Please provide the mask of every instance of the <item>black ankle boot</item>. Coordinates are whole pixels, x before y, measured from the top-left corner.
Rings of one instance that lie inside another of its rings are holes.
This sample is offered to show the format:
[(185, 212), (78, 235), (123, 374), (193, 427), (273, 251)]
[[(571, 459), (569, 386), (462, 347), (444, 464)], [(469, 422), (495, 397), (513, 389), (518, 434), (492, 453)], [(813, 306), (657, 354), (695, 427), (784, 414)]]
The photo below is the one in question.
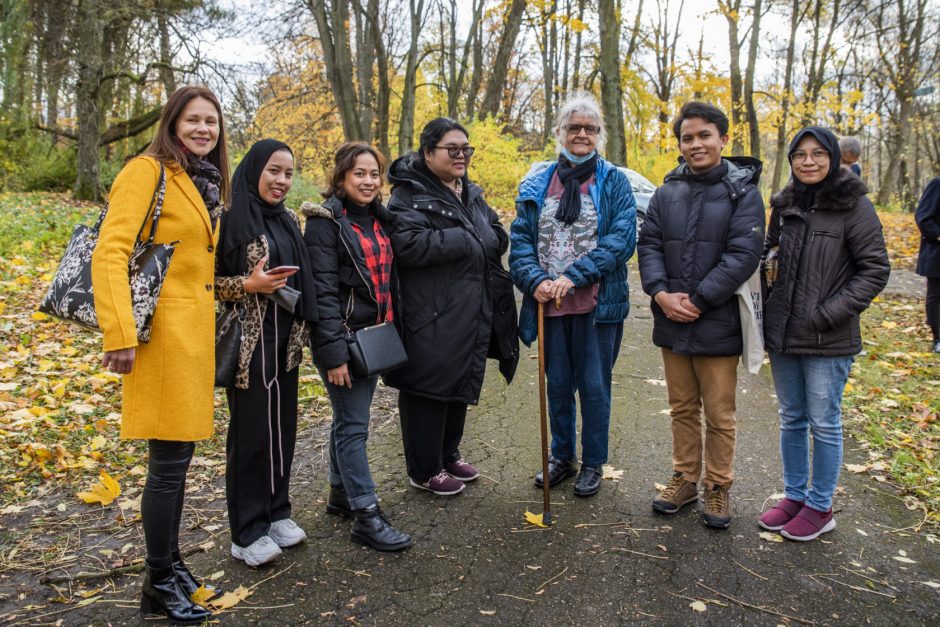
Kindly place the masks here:
[(169, 618), (172, 623), (185, 625), (199, 624), (209, 619), (213, 614), (201, 606), (193, 603), (181, 586), (172, 567), (160, 569), (154, 569), (148, 566), (146, 572), (142, 590), (140, 609), (141, 615), (156, 614), (163, 615)]
[(351, 541), (370, 546), (381, 551), (397, 551), (409, 547), (413, 543), (411, 536), (397, 530), (390, 524), (377, 504), (373, 504), (366, 508), (355, 510), (355, 519), (352, 526), (351, 535)]
[(353, 511), (350, 507), (344, 487), (341, 484), (337, 486), (330, 484), (330, 491), (326, 507), (327, 514), (342, 516), (353, 519), (354, 515)]
[(206, 600), (211, 600), (217, 598), (223, 594), (222, 588), (209, 583), (200, 582), (189, 570), (181, 558), (181, 554), (178, 551), (171, 554), (172, 567), (180, 586), (190, 598), (202, 585), (209, 594)]

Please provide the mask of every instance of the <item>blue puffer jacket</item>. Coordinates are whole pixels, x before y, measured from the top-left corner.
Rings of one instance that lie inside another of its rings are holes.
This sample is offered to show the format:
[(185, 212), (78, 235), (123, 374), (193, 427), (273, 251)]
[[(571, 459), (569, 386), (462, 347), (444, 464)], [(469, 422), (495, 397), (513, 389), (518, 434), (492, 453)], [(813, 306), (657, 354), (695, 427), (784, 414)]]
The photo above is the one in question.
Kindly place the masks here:
[[(636, 205), (631, 186), (626, 176), (613, 165), (598, 157), (594, 182), (589, 190), (598, 213), (598, 242), (596, 248), (571, 265), (564, 274), (579, 288), (599, 283), (598, 305), (595, 314), (596, 323), (618, 323), (623, 321), (629, 313), (629, 292), (626, 263), (634, 253), (636, 242)], [(528, 345), (537, 338), (537, 302), (532, 295), (541, 281), (553, 279), (539, 264), (537, 247), (538, 237), (538, 220), (550, 182), (558, 162), (552, 162), (542, 169), (536, 168), (522, 181), (516, 202), (517, 216), (511, 225), (509, 267), (512, 281), (524, 295), (519, 322), (519, 337)]]

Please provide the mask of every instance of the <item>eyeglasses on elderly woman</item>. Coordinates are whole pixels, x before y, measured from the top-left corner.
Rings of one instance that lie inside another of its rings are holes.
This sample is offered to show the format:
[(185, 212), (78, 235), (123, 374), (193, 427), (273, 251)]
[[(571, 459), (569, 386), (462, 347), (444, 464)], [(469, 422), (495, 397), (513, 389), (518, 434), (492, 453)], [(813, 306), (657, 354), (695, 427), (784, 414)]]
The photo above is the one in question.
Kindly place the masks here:
[(600, 131), (600, 126), (589, 124), (569, 124), (564, 127), (568, 134), (577, 135), (583, 130), (587, 135), (592, 136), (597, 135)]

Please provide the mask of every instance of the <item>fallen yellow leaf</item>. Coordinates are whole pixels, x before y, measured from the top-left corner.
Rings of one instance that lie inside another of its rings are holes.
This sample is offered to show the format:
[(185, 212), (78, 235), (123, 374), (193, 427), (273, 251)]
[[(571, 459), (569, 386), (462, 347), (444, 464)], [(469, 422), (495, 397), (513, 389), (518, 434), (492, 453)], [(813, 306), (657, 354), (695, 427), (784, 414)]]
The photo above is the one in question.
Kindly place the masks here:
[(707, 608), (705, 603), (701, 601), (695, 601), (690, 604), (690, 607), (697, 612), (705, 612)]
[(201, 585), (191, 596), (191, 600), (196, 604), (206, 606), (209, 600), (214, 594), (214, 592), (206, 589), (204, 585)]
[(783, 537), (778, 534), (769, 532), (759, 532), (759, 537), (767, 541), (772, 542), (776, 542), (781, 543), (784, 541)]
[(617, 480), (621, 479), (624, 471), (623, 470), (615, 469), (610, 465), (606, 464), (602, 466), (603, 474), (601, 479), (610, 480)]
[(100, 473), (99, 482), (93, 485), (89, 492), (78, 492), (77, 496), (86, 503), (101, 503), (102, 506), (106, 506), (113, 502), (121, 493), (120, 485), (106, 472), (103, 469)]
[(50, 318), (47, 314), (37, 311), (31, 315), (32, 320), (42, 321), (47, 320)]
[(206, 607), (215, 611), (224, 610), (233, 607), (243, 600), (249, 597), (253, 592), (243, 586), (239, 586), (236, 590), (225, 593), (217, 599), (211, 601), (207, 601)]
[(524, 515), (527, 523), (543, 528), (547, 528), (549, 526), (543, 523), (543, 514), (535, 514), (527, 510)]

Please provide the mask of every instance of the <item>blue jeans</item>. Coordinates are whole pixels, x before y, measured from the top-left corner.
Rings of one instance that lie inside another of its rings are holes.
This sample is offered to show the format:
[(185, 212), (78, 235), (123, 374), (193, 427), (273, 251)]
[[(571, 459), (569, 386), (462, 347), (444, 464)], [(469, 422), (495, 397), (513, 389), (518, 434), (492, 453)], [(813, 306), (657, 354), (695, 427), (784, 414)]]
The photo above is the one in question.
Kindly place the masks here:
[(582, 461), (585, 466), (597, 467), (607, 462), (611, 403), (611, 389), (612, 369), (618, 355), (623, 332), (623, 323), (611, 324), (595, 324), (593, 312), (585, 314), (574, 314), (545, 318), (545, 341), (547, 392), (552, 436), (551, 450), (553, 457), (561, 461), (576, 460), (576, 428), (577, 412), (575, 401), (576, 390), (580, 401), (582, 421)]
[(329, 482), (333, 486), (343, 486), (352, 509), (363, 509), (378, 502), (368, 463), (366, 447), (368, 436), (372, 399), (377, 383), (377, 377), (352, 381), (352, 387), (336, 386), (328, 382), (326, 369), (318, 368), (332, 406), (333, 416), (329, 438), (330, 456)]
[[(769, 353), (778, 402), (781, 434), (780, 439), (786, 497), (802, 502), (819, 511), (829, 511), (840, 473), (843, 449), (841, 410), (842, 397), (854, 356), (822, 356), (790, 355)], [(813, 440), (812, 481), (810, 485), (810, 434)]]

